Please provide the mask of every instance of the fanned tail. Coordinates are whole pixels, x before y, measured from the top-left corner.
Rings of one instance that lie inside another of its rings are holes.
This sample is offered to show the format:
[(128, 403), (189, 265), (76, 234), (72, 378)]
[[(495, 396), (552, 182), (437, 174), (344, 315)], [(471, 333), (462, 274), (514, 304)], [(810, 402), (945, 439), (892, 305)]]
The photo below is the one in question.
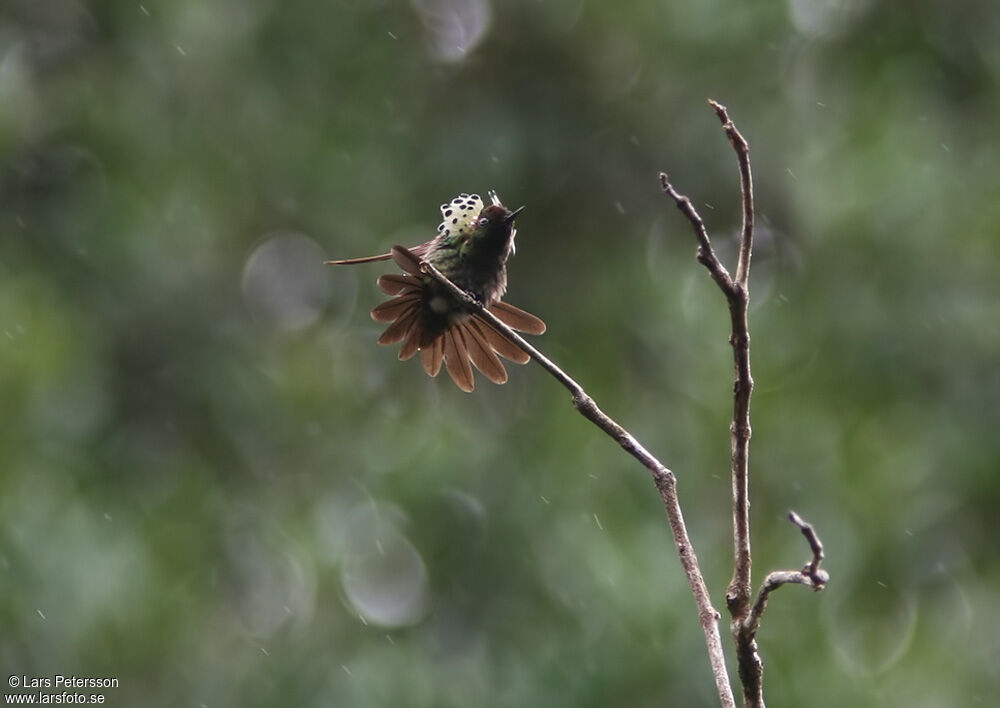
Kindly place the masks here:
[(500, 359), (490, 343), (484, 336), (478, 326), (477, 320), (471, 319), (455, 328), (461, 330), (465, 339), (470, 359), (475, 367), (494, 383), (502, 384), (507, 381), (508, 375)]
[(546, 325), (541, 319), (511, 304), (499, 300), (490, 305), (487, 309), (505, 324), (513, 329), (530, 334), (539, 335), (546, 331)]
[(444, 352), (443, 343), (443, 337), (437, 337), (432, 344), (420, 349), (421, 362), (427, 374), (432, 377), (436, 377), (440, 371), (442, 365)]
[[(389, 324), (378, 340), (383, 345), (402, 343), (398, 356), (400, 360), (409, 359), (419, 352), (422, 366), (429, 376), (436, 377), (443, 366), (460, 390), (471, 392), (474, 388), (473, 366), (494, 383), (504, 384), (509, 376), (500, 357), (522, 365), (530, 360), (529, 355), (486, 322), (475, 316), (461, 316), (442, 331), (427, 328), (424, 309), (425, 284), (419, 269), (422, 248), (407, 249), (395, 246), (389, 254), (332, 263), (342, 264), (392, 259), (406, 274), (385, 274), (378, 279), (378, 286), (391, 298), (373, 309), (371, 315), (374, 320)], [(488, 308), (499, 320), (513, 329), (530, 334), (543, 334), (547, 326), (540, 318), (505, 302), (495, 301)]]
[(472, 321), (484, 340), (501, 356), (515, 363), (523, 365), (530, 360), (530, 356), (518, 346), (506, 338), (506, 337), (484, 321), (476, 319)]
[[(471, 392), (474, 388), (473, 366), (495, 384), (504, 384), (509, 378), (501, 357), (518, 364), (528, 363), (530, 356), (487, 323), (474, 316), (455, 323), (442, 332), (427, 331), (424, 327), (421, 296), (419, 285), (407, 283), (398, 286), (400, 294), (377, 306), (371, 313), (374, 320), (390, 324), (377, 341), (383, 345), (402, 343), (398, 356), (399, 360), (406, 360), (419, 353), (422, 366), (429, 376), (436, 377), (443, 367), (461, 391)], [(531, 324), (533, 330), (537, 331), (540, 320), (529, 315), (533, 320), (518, 322), (523, 325)], [(395, 276), (401, 279), (409, 276)]]
[(474, 390), (474, 384), (473, 373), (468, 351), (463, 334), (463, 328), (459, 326), (453, 326), (441, 335), (444, 341), (444, 358), (445, 366), (452, 379), (459, 388), (465, 392), (470, 392)]

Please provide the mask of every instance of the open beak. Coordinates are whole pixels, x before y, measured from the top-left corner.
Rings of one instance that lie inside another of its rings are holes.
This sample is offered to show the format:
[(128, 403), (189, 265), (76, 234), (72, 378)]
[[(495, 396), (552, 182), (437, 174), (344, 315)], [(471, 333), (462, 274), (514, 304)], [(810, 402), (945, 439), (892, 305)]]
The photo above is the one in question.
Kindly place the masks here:
[(525, 206), (521, 206), (515, 210), (510, 213), (504, 220), (504, 224), (509, 224), (513, 222), (516, 218), (525, 208)]

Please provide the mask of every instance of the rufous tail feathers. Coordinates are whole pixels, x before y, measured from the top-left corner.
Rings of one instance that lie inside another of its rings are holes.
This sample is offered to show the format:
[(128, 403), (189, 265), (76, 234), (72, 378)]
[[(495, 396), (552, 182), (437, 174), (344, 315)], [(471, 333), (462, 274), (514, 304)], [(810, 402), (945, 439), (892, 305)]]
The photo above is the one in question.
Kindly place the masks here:
[[(521, 365), (529, 361), (529, 355), (485, 321), (476, 316), (455, 322), (443, 331), (428, 331), (424, 325), (424, 282), (419, 260), (425, 256), (430, 242), (410, 249), (394, 246), (390, 253), (359, 258), (325, 261), (332, 265), (348, 265), (393, 259), (405, 273), (381, 275), (376, 282), (382, 291), (393, 297), (374, 308), (371, 313), (372, 319), (389, 325), (377, 341), (384, 346), (403, 342), (398, 355), (400, 360), (408, 360), (419, 352), (422, 365), (428, 375), (436, 377), (443, 365), (456, 385), (465, 392), (474, 390), (473, 366), (496, 384), (507, 382), (508, 375), (500, 356)], [(531, 334), (543, 334), (547, 326), (540, 318), (505, 302), (495, 301), (487, 309), (511, 329)]]
[[(446, 330), (436, 334), (425, 331), (423, 324), (422, 281), (413, 275), (388, 274), (379, 277), (378, 284), (385, 294), (395, 296), (373, 309), (372, 319), (390, 324), (378, 340), (380, 344), (389, 345), (402, 342), (398, 359), (407, 360), (419, 351), (422, 365), (428, 375), (436, 376), (444, 365), (452, 379), (460, 389), (469, 393), (474, 389), (473, 366), (495, 383), (502, 384), (509, 378), (500, 356), (519, 364), (528, 363), (530, 356), (486, 322), (475, 316), (453, 324)], [(497, 301), (487, 309), (511, 328), (531, 334), (542, 334), (545, 330), (544, 321), (506, 302)]]

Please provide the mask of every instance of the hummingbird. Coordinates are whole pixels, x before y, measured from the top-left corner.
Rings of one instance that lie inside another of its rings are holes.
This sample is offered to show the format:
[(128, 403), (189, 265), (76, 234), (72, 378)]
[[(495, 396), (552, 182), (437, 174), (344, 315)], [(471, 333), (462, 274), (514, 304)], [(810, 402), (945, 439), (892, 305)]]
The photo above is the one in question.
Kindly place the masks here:
[(519, 364), (527, 363), (529, 355), (456, 299), (438, 282), (420, 271), (421, 260), (430, 263), (456, 285), (471, 295), (489, 311), (512, 329), (531, 334), (543, 334), (547, 327), (541, 319), (502, 300), (507, 288), (507, 260), (514, 252), (515, 220), (525, 207), (512, 211), (503, 205), (494, 190), (487, 193), (492, 203), (486, 207), (480, 195), (463, 193), (440, 207), (442, 220), (433, 239), (408, 249), (397, 245), (387, 253), (366, 257), (326, 261), (329, 265), (351, 265), (392, 259), (404, 273), (382, 275), (377, 282), (380, 289), (392, 298), (374, 308), (370, 314), (374, 320), (390, 324), (377, 341), (384, 346), (402, 342), (398, 357), (406, 361), (419, 352), (422, 365), (428, 375), (437, 376), (443, 364), (452, 379), (462, 391), (471, 392), (474, 388), (473, 366), (495, 383), (502, 384), (509, 378), (500, 356)]

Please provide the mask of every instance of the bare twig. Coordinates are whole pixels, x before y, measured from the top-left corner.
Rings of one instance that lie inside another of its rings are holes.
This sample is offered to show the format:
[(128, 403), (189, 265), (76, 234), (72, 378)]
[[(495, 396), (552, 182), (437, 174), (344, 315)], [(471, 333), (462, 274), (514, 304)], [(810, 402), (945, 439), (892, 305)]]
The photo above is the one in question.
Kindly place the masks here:
[(714, 252), (704, 223), (689, 198), (677, 192), (669, 181), (668, 176), (664, 173), (659, 173), (661, 188), (675, 201), (678, 207), (691, 223), (699, 243), (697, 255), (697, 260), (708, 269), (712, 277), (728, 298), (733, 291), (733, 280)]
[(798, 526), (809, 543), (813, 556), (800, 571), (781, 570), (768, 573), (747, 616), (740, 622), (734, 622), (733, 629), (736, 640), (741, 680), (743, 684), (745, 705), (763, 708), (762, 664), (757, 651), (756, 636), (771, 593), (785, 584), (802, 584), (819, 591), (823, 589), (829, 579), (828, 573), (819, 567), (823, 557), (822, 545), (812, 526), (792, 511), (788, 518)]
[(714, 253), (704, 224), (689, 198), (678, 193), (664, 173), (660, 175), (661, 186), (691, 223), (699, 242), (698, 259), (707, 269), (726, 297), (731, 317), (730, 342), (734, 351), (734, 413), (731, 426), (734, 539), (734, 575), (727, 591), (727, 604), (735, 622), (742, 621), (748, 612), (751, 594), (751, 558), (749, 528), (748, 461), (751, 431), (749, 406), (753, 383), (750, 367), (747, 311), (749, 299), (748, 280), (750, 258), (752, 250), (753, 214), (753, 197), (748, 145), (729, 118), (724, 106), (710, 100), (736, 153), (740, 168), (743, 211), (743, 225), (736, 279), (731, 278)]
[(698, 608), (700, 622), (703, 630), (720, 701), (723, 708), (736, 708), (727, 672), (718, 626), (719, 614), (712, 605), (710, 595), (699, 567), (695, 552), (687, 532), (678, 498), (675, 474), (644, 448), (633, 435), (603, 412), (581, 386), (558, 366), (487, 310), (474, 298), (453, 283), (431, 264), (425, 261), (420, 266), (422, 271), (442, 285), (471, 311), (521, 348), (571, 392), (574, 407), (586, 418), (619, 443), (623, 449), (635, 458), (649, 470), (662, 500), (674, 538), (677, 552)]
[(809, 544), (813, 554), (811, 559), (806, 563), (801, 571), (774, 571), (768, 574), (759, 591), (750, 613), (744, 622), (741, 631), (749, 635), (755, 635), (759, 628), (761, 619), (764, 613), (770, 593), (785, 584), (800, 584), (810, 587), (815, 591), (821, 591), (829, 580), (829, 574), (819, 567), (824, 557), (823, 547), (813, 527), (798, 516), (793, 510), (788, 515), (791, 522), (798, 526)]
[(726, 107), (710, 98), (709, 103), (723, 124), (723, 128), (737, 155), (741, 178), (742, 210), (743, 219), (739, 254), (736, 278), (736, 282), (746, 287), (748, 282), (753, 237), (754, 209), (752, 178), (749, 157), (749, 146), (746, 140), (739, 132), (729, 117)]
[(735, 278), (730, 277), (713, 252), (704, 224), (690, 200), (675, 190), (664, 173), (660, 175), (661, 186), (691, 223), (699, 243), (698, 260), (706, 267), (726, 298), (730, 310), (731, 324), (730, 342), (734, 353), (734, 406), (731, 427), (731, 465), (734, 541), (734, 574), (727, 590), (727, 604), (732, 620), (731, 628), (736, 642), (739, 673), (744, 690), (745, 705), (763, 708), (761, 681), (763, 669), (753, 636), (748, 637), (741, 629), (750, 611), (752, 559), (750, 541), (749, 508), (749, 475), (750, 401), (753, 385), (750, 365), (749, 332), (747, 315), (749, 299), (748, 279), (752, 248), (754, 206), (748, 144), (729, 118), (726, 107), (711, 99), (709, 103), (715, 111), (736, 154), (740, 170), (743, 220), (737, 268)]
[(749, 333), (747, 315), (749, 299), (748, 281), (753, 239), (754, 202), (748, 144), (730, 119), (725, 107), (717, 101), (710, 101), (736, 154), (740, 170), (743, 219), (736, 276), (731, 278), (714, 253), (704, 223), (689, 199), (676, 191), (664, 173), (660, 175), (661, 186), (691, 223), (699, 244), (697, 258), (707, 269), (726, 297), (731, 317), (730, 342), (734, 351), (734, 413), (731, 425), (732, 461), (731, 465), (734, 531), (734, 574), (727, 591), (727, 603), (732, 619), (731, 627), (736, 645), (738, 666), (744, 697), (744, 705), (750, 708), (764, 708), (763, 691), (763, 665), (757, 650), (756, 636), (770, 593), (785, 584), (798, 583), (820, 591), (829, 579), (828, 573), (819, 567), (823, 557), (823, 547), (813, 528), (794, 512), (790, 512), (789, 519), (799, 527), (809, 544), (814, 556), (801, 571), (775, 571), (768, 574), (755, 600), (751, 606), (751, 557), (749, 515), (749, 483), (750, 398), (753, 387), (749, 354)]
[(753, 382), (750, 365), (750, 339), (747, 315), (749, 296), (748, 278), (752, 251), (754, 211), (752, 180), (749, 158), (749, 146), (729, 117), (726, 108), (718, 102), (710, 100), (710, 104), (719, 118), (736, 154), (741, 176), (741, 196), (743, 220), (737, 269), (732, 288), (726, 295), (730, 310), (732, 329), (730, 340), (734, 353), (734, 412), (731, 426), (732, 444), (732, 473), (735, 563), (733, 578), (727, 591), (727, 603), (735, 621), (742, 621), (748, 612), (751, 595), (751, 570), (749, 476), (750, 404)]
[(806, 539), (813, 553), (813, 557), (803, 568), (802, 572), (812, 580), (812, 584), (815, 590), (821, 590), (829, 579), (828, 573), (824, 570), (820, 570), (819, 566), (824, 558), (824, 552), (822, 544), (812, 525), (806, 522), (794, 511), (789, 511), (789, 520), (798, 527)]

